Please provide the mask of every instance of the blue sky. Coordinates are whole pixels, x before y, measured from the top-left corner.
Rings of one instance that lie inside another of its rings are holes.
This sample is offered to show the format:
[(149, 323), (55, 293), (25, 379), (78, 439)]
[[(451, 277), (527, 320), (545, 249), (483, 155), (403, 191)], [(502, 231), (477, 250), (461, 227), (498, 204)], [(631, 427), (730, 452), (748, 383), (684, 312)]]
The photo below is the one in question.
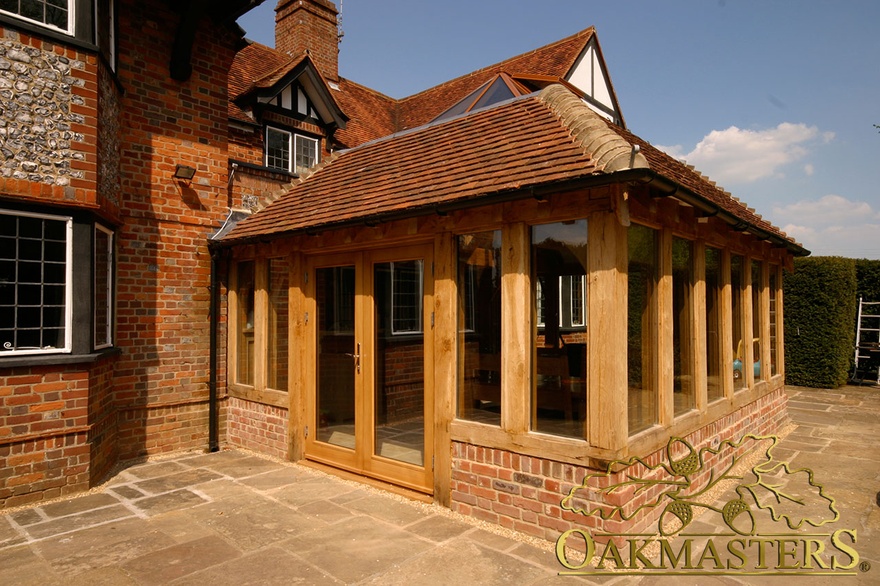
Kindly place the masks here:
[[(343, 0), (340, 75), (398, 99), (453, 78), (595, 26), (628, 129), (653, 144), (683, 158), (816, 254), (880, 259), (880, 131), (872, 125), (880, 123), (880, 5), (876, 0), (639, 0), (545, 0), (541, 2), (517, 0)], [(267, 0), (238, 21), (250, 39), (274, 46), (274, 0)]]

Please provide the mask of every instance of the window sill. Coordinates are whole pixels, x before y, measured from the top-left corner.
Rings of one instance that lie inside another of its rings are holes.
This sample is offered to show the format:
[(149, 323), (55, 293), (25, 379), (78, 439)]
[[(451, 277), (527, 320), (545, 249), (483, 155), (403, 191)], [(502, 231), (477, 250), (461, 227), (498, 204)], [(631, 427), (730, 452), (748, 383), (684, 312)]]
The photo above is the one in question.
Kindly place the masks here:
[(287, 392), (269, 389), (258, 390), (253, 387), (235, 383), (228, 385), (227, 392), (229, 396), (248, 401), (272, 406), (287, 410), (290, 406), (290, 399)]
[(69, 365), (90, 364), (98, 362), (106, 358), (114, 357), (122, 353), (119, 348), (107, 348), (87, 354), (63, 354), (31, 355), (16, 357), (12, 356), (8, 357), (0, 357), (0, 368), (10, 368), (19, 367)]

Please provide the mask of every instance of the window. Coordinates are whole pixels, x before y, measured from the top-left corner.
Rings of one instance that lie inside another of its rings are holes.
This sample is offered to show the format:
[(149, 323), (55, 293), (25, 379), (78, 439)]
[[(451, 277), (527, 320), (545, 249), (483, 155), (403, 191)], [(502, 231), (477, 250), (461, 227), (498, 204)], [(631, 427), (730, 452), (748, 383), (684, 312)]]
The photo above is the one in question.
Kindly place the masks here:
[(266, 259), (237, 261), (233, 267), (233, 286), (230, 292), (230, 354), (234, 368), (230, 379), (239, 385), (250, 387), (259, 392), (261, 397), (271, 404), (286, 405), (287, 397), (275, 391), (287, 392), (290, 373), (288, 357), (289, 343), (289, 280), (290, 262), (286, 256)]
[(707, 392), (709, 403), (724, 398), (723, 375), (723, 341), (721, 337), (722, 327), (722, 296), (723, 286), (721, 271), (721, 259), (722, 251), (716, 248), (707, 247), (705, 253), (706, 311)]
[(268, 281), (268, 295), (269, 325), (267, 387), (278, 390), (286, 391), (288, 387), (288, 352), (289, 346), (288, 341), (289, 307), (288, 303), (289, 291), (289, 264), (287, 258), (269, 258), (268, 265), (269, 276)]
[(458, 342), (459, 363), (463, 365), (463, 376), (459, 378), (458, 417), (495, 425), (501, 424), (501, 264), (502, 260), (501, 231), (496, 230), (458, 236), (459, 335)]
[(731, 284), (732, 314), (732, 347), (734, 351), (734, 362), (733, 366), (734, 388), (735, 392), (747, 388), (747, 381), (745, 365), (744, 315), (744, 304), (745, 300), (744, 291), (744, 281), (745, 259), (740, 255), (731, 255), (731, 275), (730, 280)]
[(45, 214), (36, 209), (24, 210), (0, 209), (0, 359), (22, 358), (38, 362), (41, 355), (58, 354), (84, 355), (113, 346), (115, 258), (113, 230), (97, 223), (91, 214), (77, 210), (68, 215)]
[(94, 264), (94, 347), (98, 349), (108, 347), (112, 344), (113, 338), (113, 272), (114, 243), (113, 232), (103, 226), (95, 225)]
[(778, 368), (777, 364), (779, 360), (778, 353), (777, 331), (779, 324), (777, 314), (777, 297), (778, 293), (777, 289), (779, 266), (771, 266), (769, 274), (769, 308), (770, 330), (770, 375), (774, 376), (778, 374)]
[(319, 143), (318, 139), (308, 137), (272, 127), (266, 127), (266, 166), (283, 170), (293, 173), (298, 173), (306, 170), (316, 165), (319, 161), (318, 149)]
[(659, 231), (633, 223), (628, 230), (628, 346), (627, 362), (628, 368), (628, 427), (630, 435), (646, 429), (658, 423), (658, 393), (655, 371), (655, 355), (659, 353), (656, 337), (658, 262)]
[(765, 343), (763, 325), (764, 321), (763, 316), (763, 291), (764, 287), (763, 270), (763, 263), (754, 259), (751, 263), (751, 277), (753, 336), (753, 369), (755, 380), (757, 381), (762, 379), (764, 373), (761, 359), (762, 355), (762, 348)]
[(69, 309), (71, 305), (72, 231), (73, 218), (35, 214), (15, 214), (0, 210), (0, 352), (20, 355), (67, 351), (71, 349), (71, 317)]
[(237, 333), (237, 357), (236, 382), (250, 386), (254, 386), (255, 364), (255, 265), (254, 261), (242, 261), (237, 264), (236, 277)]
[(693, 289), (693, 242), (675, 236), (672, 241), (672, 284), (673, 306), (673, 365), (674, 415), (679, 415), (695, 408), (694, 366), (693, 329), (694, 320), (692, 299)]
[(74, 12), (75, 1), (71, 0), (0, 0), (0, 12), (12, 14), (29, 21), (56, 29), (68, 34), (73, 34)]
[[(559, 297), (557, 315), (560, 328), (565, 329), (584, 328), (586, 324), (585, 317), (585, 275), (565, 275), (560, 277), (556, 287)], [(547, 303), (541, 277), (536, 281), (536, 312), (537, 324), (540, 329), (545, 327), (545, 314)]]
[(584, 438), (586, 417), (586, 351), (585, 327), (573, 327), (586, 322), (584, 286), (587, 263), (587, 220), (566, 222), (533, 226), (531, 230), (531, 249), (534, 310), (539, 319), (534, 334), (535, 379), (533, 384), (531, 429), (537, 431), (571, 437)]

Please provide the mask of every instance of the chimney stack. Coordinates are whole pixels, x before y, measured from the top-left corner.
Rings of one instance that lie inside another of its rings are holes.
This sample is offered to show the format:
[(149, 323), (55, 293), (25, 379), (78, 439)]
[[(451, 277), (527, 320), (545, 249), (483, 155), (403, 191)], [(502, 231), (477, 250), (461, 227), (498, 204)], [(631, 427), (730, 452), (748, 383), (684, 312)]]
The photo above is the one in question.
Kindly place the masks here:
[(335, 5), (328, 0), (279, 0), (275, 10), (275, 49), (295, 57), (308, 50), (310, 57), (325, 78), (332, 81), (338, 81), (338, 54), (339, 50), (338, 25), (338, 12)]

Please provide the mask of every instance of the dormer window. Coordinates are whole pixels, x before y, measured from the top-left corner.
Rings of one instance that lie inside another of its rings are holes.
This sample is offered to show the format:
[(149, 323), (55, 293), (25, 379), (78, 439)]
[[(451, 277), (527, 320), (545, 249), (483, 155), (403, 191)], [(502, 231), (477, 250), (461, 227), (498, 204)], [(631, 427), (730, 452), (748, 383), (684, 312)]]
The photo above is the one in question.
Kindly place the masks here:
[(265, 144), (266, 162), (267, 167), (279, 169), (292, 173), (299, 173), (315, 166), (319, 161), (319, 140), (314, 138), (269, 126), (266, 129), (266, 140)]
[(73, 34), (73, 19), (74, 4), (73, 0), (1, 0), (0, 5), (0, 12), (4, 12), (34, 23), (61, 31), (68, 34)]

